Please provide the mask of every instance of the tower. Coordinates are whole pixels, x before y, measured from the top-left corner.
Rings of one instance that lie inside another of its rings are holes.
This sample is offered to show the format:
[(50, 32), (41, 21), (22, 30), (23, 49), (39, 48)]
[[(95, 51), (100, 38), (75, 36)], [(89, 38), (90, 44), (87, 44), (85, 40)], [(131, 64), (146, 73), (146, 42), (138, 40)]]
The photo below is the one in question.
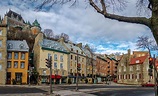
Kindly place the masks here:
[(41, 30), (40, 24), (38, 23), (37, 18), (32, 24), (31, 30), (32, 34), (36, 34), (35, 35), (39, 33)]

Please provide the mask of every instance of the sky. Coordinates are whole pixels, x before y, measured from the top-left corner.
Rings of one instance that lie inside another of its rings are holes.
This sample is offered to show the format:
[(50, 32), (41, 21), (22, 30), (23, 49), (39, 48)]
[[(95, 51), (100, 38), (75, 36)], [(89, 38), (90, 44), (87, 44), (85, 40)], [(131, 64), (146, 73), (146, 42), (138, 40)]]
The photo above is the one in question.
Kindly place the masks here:
[[(50, 9), (46, 7), (46, 8), (41, 11), (35, 11), (33, 6), (37, 6), (41, 0), (35, 3), (32, 3), (31, 0), (20, 0), (21, 1), (20, 3), (19, 0), (4, 0), (0, 4), (0, 15), (3, 17), (5, 13), (9, 11), (9, 9), (20, 14), (22, 14), (21, 15), (25, 21), (29, 21), (32, 23), (36, 18), (40, 24), (42, 28), (42, 32), (45, 29), (52, 29), (55, 35), (62, 34), (60, 33), (65, 33), (69, 35), (70, 41), (74, 42), (75, 43), (83, 43), (83, 45), (88, 44), (90, 45), (90, 47), (94, 48), (96, 53), (106, 54), (117, 53), (127, 53), (127, 50), (130, 49), (133, 51), (139, 50), (141, 49), (137, 49), (136, 42), (138, 38), (138, 36), (148, 36), (152, 38), (154, 38), (153, 37), (149, 28), (143, 25), (120, 22), (113, 20), (107, 19), (103, 16), (95, 11), (87, 2), (83, 2), (86, 0), (79, 0), (81, 1), (77, 3), (77, 5), (72, 7), (71, 8), (69, 4), (67, 4), (63, 6), (59, 5), (55, 5)], [(126, 9), (122, 11), (116, 12), (118, 11), (114, 11), (109, 8), (109, 13), (114, 13), (125, 16), (143, 16), (143, 15), (147, 17), (150, 16), (150, 13), (139, 15), (137, 14), (137, 10), (135, 6), (136, 0), (126, 0), (128, 1)], [(26, 3), (25, 2), (25, 1), (30, 1)]]

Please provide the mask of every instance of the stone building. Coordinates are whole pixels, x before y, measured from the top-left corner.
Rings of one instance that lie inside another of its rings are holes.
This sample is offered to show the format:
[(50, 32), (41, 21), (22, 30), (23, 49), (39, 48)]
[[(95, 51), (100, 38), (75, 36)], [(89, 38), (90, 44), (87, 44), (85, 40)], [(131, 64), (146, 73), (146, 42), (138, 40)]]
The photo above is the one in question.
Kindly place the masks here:
[(7, 40), (7, 25), (5, 24), (0, 24), (0, 77), (1, 75), (0, 84), (4, 85), (5, 83), (6, 85), (6, 75), (7, 61), (7, 57), (6, 59), (7, 55), (7, 46), (6, 48), (7, 42), (6, 44)]
[(130, 50), (128, 50), (128, 53), (123, 55), (118, 65), (117, 71), (117, 75), (118, 83), (131, 84), (135, 84), (150, 83), (154, 83), (153, 75), (152, 77), (148, 75), (149, 63), (149, 53), (145, 51), (133, 51), (133, 52), (132, 56)]

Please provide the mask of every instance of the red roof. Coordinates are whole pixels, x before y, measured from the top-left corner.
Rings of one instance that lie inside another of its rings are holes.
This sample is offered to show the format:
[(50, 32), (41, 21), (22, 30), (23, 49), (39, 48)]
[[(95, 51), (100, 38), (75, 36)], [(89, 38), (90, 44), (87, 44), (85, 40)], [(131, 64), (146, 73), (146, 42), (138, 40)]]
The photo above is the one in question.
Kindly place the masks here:
[(130, 63), (130, 65), (137, 64), (143, 64), (145, 60), (148, 56), (146, 56), (148, 55), (139, 57), (133, 58), (131, 58)]

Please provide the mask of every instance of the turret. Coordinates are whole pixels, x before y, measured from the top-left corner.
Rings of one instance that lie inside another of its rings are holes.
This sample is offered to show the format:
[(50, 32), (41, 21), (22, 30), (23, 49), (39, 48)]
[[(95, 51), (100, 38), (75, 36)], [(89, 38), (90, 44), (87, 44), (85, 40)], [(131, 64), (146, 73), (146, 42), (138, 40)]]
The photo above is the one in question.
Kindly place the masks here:
[(37, 18), (32, 24), (31, 30), (33, 34), (39, 34), (37, 33), (41, 32), (41, 28), (39, 22), (38, 24)]

